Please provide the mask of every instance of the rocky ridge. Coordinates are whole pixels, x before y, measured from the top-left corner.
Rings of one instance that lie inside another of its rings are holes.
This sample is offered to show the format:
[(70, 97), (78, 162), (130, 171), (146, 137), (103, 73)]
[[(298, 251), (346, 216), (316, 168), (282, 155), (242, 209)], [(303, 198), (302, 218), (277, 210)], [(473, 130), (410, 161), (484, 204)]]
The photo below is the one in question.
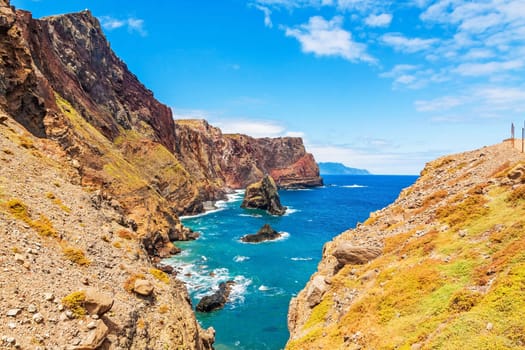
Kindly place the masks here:
[(525, 344), (525, 322), (519, 311), (524, 308), (523, 289), (525, 282), (525, 157), (507, 142), (465, 153), (443, 157), (428, 164), (415, 184), (404, 190), (393, 204), (372, 214), (366, 222), (342, 234), (324, 246), (322, 259), (316, 272), (302, 291), (291, 301), (288, 320), (291, 335), (286, 349), (350, 349), (395, 348), (419, 349), (452, 348), (486, 349), (491, 348), (522, 348)]

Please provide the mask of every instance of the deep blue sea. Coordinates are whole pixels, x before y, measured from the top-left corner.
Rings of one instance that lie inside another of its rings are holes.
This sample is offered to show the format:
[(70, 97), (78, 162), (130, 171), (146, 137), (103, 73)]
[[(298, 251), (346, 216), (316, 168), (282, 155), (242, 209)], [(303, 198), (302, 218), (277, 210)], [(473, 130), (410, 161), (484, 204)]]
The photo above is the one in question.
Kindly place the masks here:
[[(204, 329), (212, 325), (216, 331), (216, 349), (276, 350), (284, 348), (289, 335), (287, 327), (287, 313), (290, 299), (300, 291), (316, 269), (321, 256), (323, 244), (345, 230), (355, 227), (357, 223), (365, 221), (371, 212), (383, 208), (395, 200), (402, 189), (414, 183), (416, 176), (324, 176), (325, 186), (321, 188), (302, 190), (279, 191), (282, 204), (289, 208), (283, 217), (273, 217), (261, 211), (240, 209), (243, 192), (229, 195), (229, 200), (216, 203), (218, 210), (194, 217), (183, 218), (183, 224), (202, 234), (198, 240), (189, 242), (175, 242), (184, 252), (166, 261), (177, 268), (179, 278), (187, 284), (194, 307), (203, 296), (209, 294), (223, 281), (232, 280), (236, 282), (228, 303), (225, 308), (208, 314), (197, 313), (197, 317)], [(284, 233), (282, 239), (258, 244), (240, 243), (240, 237), (249, 233), (256, 233), (264, 223), (268, 223), (276, 230)]]

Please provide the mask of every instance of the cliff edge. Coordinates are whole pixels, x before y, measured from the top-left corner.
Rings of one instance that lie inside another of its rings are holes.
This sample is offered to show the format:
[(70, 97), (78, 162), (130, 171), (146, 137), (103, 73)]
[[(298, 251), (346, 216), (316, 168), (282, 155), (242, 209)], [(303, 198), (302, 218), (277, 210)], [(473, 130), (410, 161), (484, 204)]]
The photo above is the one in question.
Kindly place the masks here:
[(345, 232), (324, 246), (322, 260), (305, 288), (291, 301), (288, 319), (291, 336), (286, 349), (429, 349), (444, 348), (485, 349), (522, 348), (525, 344), (525, 320), (520, 313), (525, 307), (523, 295), (525, 283), (525, 157), (507, 142), (469, 152), (443, 157), (427, 164), (416, 183), (403, 191), (393, 204), (372, 214), (368, 220), (354, 229)]

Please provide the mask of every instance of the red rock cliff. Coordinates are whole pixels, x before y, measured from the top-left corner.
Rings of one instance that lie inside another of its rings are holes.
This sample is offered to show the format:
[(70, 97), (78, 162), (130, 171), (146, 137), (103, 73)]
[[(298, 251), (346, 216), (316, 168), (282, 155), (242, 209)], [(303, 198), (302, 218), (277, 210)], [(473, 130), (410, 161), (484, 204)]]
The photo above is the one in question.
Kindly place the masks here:
[(208, 193), (217, 193), (210, 189), (215, 186), (233, 188), (243, 188), (252, 183), (260, 180), (265, 174), (269, 174), (275, 179), (278, 186), (282, 188), (290, 188), (313, 187), (322, 185), (322, 180), (319, 175), (319, 168), (313, 156), (306, 151), (301, 138), (286, 137), (278, 138), (256, 138), (239, 134), (222, 134), (220, 130), (210, 125), (204, 120), (176, 120), (176, 133), (178, 141), (176, 148), (177, 156), (191, 174), (204, 183)]

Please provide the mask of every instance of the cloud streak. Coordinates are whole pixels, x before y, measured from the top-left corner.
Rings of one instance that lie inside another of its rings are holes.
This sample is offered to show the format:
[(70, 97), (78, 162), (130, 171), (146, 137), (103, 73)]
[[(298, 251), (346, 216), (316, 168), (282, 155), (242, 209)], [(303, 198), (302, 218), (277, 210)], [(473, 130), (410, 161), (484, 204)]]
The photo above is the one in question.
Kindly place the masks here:
[(145, 25), (144, 20), (138, 18), (130, 17), (126, 19), (121, 19), (115, 18), (111, 16), (101, 16), (99, 19), (102, 27), (107, 30), (110, 31), (125, 27), (131, 33), (136, 33), (143, 37), (147, 36), (147, 32), (145, 29)]

